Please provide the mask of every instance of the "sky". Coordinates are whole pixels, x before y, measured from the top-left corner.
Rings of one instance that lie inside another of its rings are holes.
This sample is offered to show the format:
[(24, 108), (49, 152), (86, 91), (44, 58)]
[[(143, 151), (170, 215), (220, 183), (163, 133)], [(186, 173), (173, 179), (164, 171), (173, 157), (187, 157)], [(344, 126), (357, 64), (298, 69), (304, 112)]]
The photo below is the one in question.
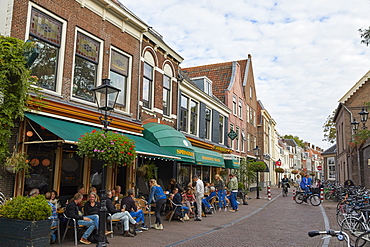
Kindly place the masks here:
[(180, 64), (181, 68), (246, 59), (251, 54), (257, 96), (277, 124), (276, 129), (280, 135), (291, 134), (325, 150), (333, 144), (323, 141), (323, 126), (328, 116), (337, 108), (339, 99), (370, 69), (370, 47), (360, 43), (361, 39), (358, 29), (370, 27), (370, 0), (358, 0), (354, 1), (342, 0), (284, 0), (278, 1), (264, 0), (151, 0), (121, 0), (119, 1), (146, 23), (162, 35), (165, 42), (185, 60)]

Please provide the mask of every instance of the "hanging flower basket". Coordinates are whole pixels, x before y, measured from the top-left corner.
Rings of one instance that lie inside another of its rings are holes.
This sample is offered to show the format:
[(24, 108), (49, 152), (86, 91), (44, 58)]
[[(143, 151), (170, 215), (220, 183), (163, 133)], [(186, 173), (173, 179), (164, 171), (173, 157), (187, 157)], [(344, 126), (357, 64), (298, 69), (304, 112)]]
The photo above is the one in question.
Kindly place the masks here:
[(27, 155), (23, 152), (17, 152), (17, 151), (14, 147), (13, 153), (8, 157), (6, 157), (5, 161), (3, 164), (3, 168), (8, 172), (13, 173), (17, 173), (24, 170), (27, 177), (29, 175), (29, 171), (31, 168), (29, 161), (27, 158)]
[(317, 175), (313, 172), (309, 174), (311, 175), (309, 176), (313, 176)]
[(294, 174), (298, 174), (298, 170), (292, 170), (291, 173)]
[(284, 173), (284, 169), (282, 168), (275, 168), (275, 172), (278, 173)]
[(252, 162), (248, 164), (250, 170), (254, 171), (255, 172), (261, 172), (266, 170), (266, 164), (262, 161), (254, 161), (256, 162)]
[(305, 176), (305, 172), (301, 171), (299, 174), (301, 175), (301, 177)]
[(104, 166), (105, 165), (110, 164), (117, 164), (118, 167), (125, 166), (131, 164), (134, 160), (136, 156), (135, 146), (133, 141), (127, 137), (122, 134), (116, 132), (99, 130), (100, 131), (95, 130), (82, 136), (77, 144), (78, 148), (77, 154), (81, 156), (85, 155), (90, 158), (94, 157), (105, 162)]

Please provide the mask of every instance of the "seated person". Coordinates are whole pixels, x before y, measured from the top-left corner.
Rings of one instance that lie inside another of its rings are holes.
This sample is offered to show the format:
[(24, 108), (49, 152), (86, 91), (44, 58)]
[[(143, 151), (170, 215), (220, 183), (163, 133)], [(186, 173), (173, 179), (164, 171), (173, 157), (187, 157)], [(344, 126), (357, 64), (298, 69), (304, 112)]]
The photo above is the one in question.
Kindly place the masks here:
[(107, 197), (106, 203), (107, 211), (107, 212), (111, 214), (111, 216), (108, 216), (107, 220), (114, 219), (120, 219), (122, 223), (124, 231), (123, 237), (135, 237), (129, 231), (129, 223), (135, 225), (135, 229), (137, 226), (139, 221), (137, 220), (135, 221), (130, 214), (126, 211), (124, 207), (120, 209), (116, 209), (113, 205), (112, 200), (109, 199), (113, 197), (113, 195), (111, 191), (110, 190), (106, 191)]
[(118, 185), (114, 187), (114, 191), (115, 193), (113, 194), (114, 202), (116, 203), (120, 203), (120, 199), (124, 198), (123, 197), (123, 195), (121, 193), (121, 186)]
[(210, 203), (211, 199), (215, 196), (216, 196), (215, 187), (210, 187), (210, 192), (209, 196), (208, 196), (205, 198), (203, 198), (202, 202), (206, 208), (207, 207), (208, 209), (212, 208), (212, 205)]
[(50, 199), (49, 201), (55, 205), (57, 209), (61, 207), (61, 204), (59, 200), (57, 191), (53, 190), (50, 191), (51, 195)]
[(92, 192), (96, 194), (97, 195), (97, 200), (99, 203), (100, 201), (100, 199), (98, 195), (97, 194), (98, 194), (96, 187), (90, 187), (89, 192), (89, 194)]
[(188, 188), (185, 193), (182, 194), (183, 200), (184, 205), (185, 205), (189, 208), (189, 212), (190, 214), (194, 214), (192, 207), (196, 201), (193, 190), (194, 189)]
[(51, 198), (52, 192), (46, 192), (45, 197), (48, 203), (52, 210), (52, 215), (48, 218), (52, 220), (51, 225), (51, 233), (50, 232), (51, 238), (51, 243), (54, 243), (56, 240), (55, 230), (56, 232), (57, 228), (53, 228), (56, 227), (58, 224), (58, 216), (55, 204), (54, 205), (51, 201)]
[(83, 197), (81, 201), (78, 205), (80, 209), (82, 208), (84, 204), (87, 200), (87, 195), (85, 193), (85, 189), (83, 185), (81, 183), (77, 188), (77, 193), (79, 193), (83, 195)]
[(79, 225), (83, 225), (87, 227), (89, 227), (88, 228), (81, 237), (80, 242), (84, 244), (90, 244), (91, 242), (87, 240), (87, 239), (93, 231), (94, 229), (98, 229), (99, 223), (99, 218), (97, 215), (83, 216), (82, 217), (82, 213), (79, 210), (78, 204), (82, 203), (83, 195), (80, 193), (76, 193), (71, 201), (67, 205), (65, 213), (67, 217), (76, 219), (77, 220)]
[[(179, 194), (179, 189), (175, 187), (173, 190), (173, 201), (174, 203), (179, 205), (183, 205), (182, 202), (182, 197), (180, 193)], [(185, 206), (180, 207), (182, 208), (177, 208), (175, 213), (180, 217), (180, 220), (184, 220), (182, 219), (185, 215), (186, 214), (188, 214), (189, 210), (189, 208)], [(180, 211), (184, 210), (184, 214)]]
[(204, 182), (204, 196), (209, 196), (210, 192), (210, 183), (206, 182), (205, 184)]
[(169, 181), (169, 185), (167, 187), (167, 191), (168, 189), (169, 193), (175, 193), (173, 192), (174, 188), (178, 188), (178, 192), (181, 193), (184, 191), (184, 190), (181, 185), (176, 182), (176, 179), (172, 178)]
[(126, 209), (130, 214), (132, 217), (136, 217), (136, 221), (141, 221), (142, 223), (141, 230), (148, 230), (148, 227), (145, 226), (145, 221), (144, 214), (143, 210), (136, 206), (134, 198), (134, 189), (130, 188), (127, 192), (128, 194), (129, 195), (121, 199), (121, 209), (125, 204)]
[(97, 215), (99, 214), (100, 204), (97, 200), (98, 197), (96, 193), (92, 192), (91, 192), (88, 199), (89, 199), (84, 205), (84, 213), (86, 216), (91, 215)]

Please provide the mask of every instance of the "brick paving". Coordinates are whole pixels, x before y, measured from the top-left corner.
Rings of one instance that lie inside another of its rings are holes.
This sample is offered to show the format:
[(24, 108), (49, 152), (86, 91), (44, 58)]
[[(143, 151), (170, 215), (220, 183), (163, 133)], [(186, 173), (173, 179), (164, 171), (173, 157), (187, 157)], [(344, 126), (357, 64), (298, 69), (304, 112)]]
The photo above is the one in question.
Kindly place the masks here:
[[(169, 222), (163, 219), (164, 231), (151, 229), (148, 231), (140, 233), (134, 238), (125, 238), (120, 236), (120, 232), (116, 228), (114, 238), (108, 238), (110, 242), (109, 247), (128, 246), (136, 247), (147, 246), (176, 246), (180, 247), (191, 246), (323, 246), (324, 241), (319, 237), (309, 238), (306, 233), (311, 230), (325, 230), (325, 223), (321, 210), (325, 211), (331, 229), (338, 230), (338, 226), (335, 213), (336, 203), (332, 202), (324, 202), (322, 207), (314, 207), (308, 204), (297, 205), (292, 199), (290, 191), (288, 197), (279, 196), (281, 190), (276, 187), (271, 187), (272, 199), (273, 200), (269, 201), (265, 190), (260, 192), (261, 199), (255, 199), (257, 193), (252, 191), (249, 195), (252, 199), (248, 201), (250, 205), (239, 205), (239, 211), (235, 213), (227, 212), (218, 212), (202, 219), (201, 223), (191, 220), (184, 223), (176, 220)], [(343, 243), (339, 242), (332, 237), (328, 247), (345, 246)], [(73, 238), (65, 239), (63, 246), (74, 246)]]

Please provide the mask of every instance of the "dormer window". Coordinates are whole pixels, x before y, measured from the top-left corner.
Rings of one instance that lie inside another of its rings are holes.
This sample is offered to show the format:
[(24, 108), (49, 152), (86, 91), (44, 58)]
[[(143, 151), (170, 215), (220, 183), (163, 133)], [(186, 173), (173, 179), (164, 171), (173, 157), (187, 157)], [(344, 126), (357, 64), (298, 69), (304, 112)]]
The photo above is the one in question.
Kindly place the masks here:
[(192, 78), (193, 83), (195, 83), (198, 87), (199, 88), (204, 92), (209, 95), (212, 96), (212, 81), (208, 78), (204, 76), (205, 77), (200, 77)]

